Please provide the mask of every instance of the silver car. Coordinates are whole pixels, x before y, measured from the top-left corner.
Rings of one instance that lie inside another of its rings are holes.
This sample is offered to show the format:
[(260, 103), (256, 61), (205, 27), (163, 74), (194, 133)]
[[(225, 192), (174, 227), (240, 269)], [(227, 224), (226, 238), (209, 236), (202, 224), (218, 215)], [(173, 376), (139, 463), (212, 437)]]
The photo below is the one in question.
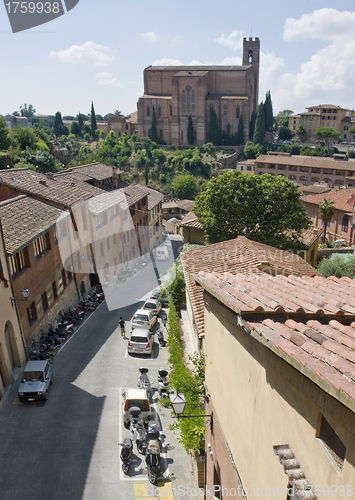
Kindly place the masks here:
[(132, 329), (141, 328), (147, 329), (150, 330), (152, 329), (157, 320), (157, 316), (151, 311), (146, 309), (138, 309), (134, 315), (132, 319)]
[(155, 299), (148, 299), (143, 306), (142, 309), (145, 309), (151, 311), (157, 316), (159, 316), (160, 313), (162, 308), (162, 304), (159, 300)]
[(131, 332), (131, 336), (128, 342), (127, 351), (130, 354), (151, 354), (153, 345), (154, 337), (152, 333), (148, 329), (144, 329), (138, 328), (140, 329), (135, 329)]
[(53, 373), (51, 365), (48, 360), (34, 360), (27, 363), (21, 378), (21, 382), (18, 391), (18, 397), (21, 402), (28, 401), (43, 400), (47, 400), (48, 396), (48, 390), (49, 386), (53, 381)]

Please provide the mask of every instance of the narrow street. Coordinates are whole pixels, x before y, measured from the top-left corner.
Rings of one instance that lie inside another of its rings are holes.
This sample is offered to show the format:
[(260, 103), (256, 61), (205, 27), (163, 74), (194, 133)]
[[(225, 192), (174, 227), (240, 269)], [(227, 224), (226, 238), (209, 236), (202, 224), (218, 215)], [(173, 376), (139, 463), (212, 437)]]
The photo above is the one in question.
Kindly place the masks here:
[[(163, 445), (163, 463), (160, 490), (149, 485), (144, 460), (134, 445), (134, 461), (127, 476), (122, 473), (119, 443), (131, 433), (123, 427), (122, 390), (128, 388), (136, 388), (140, 365), (149, 368), (149, 376), (153, 388), (157, 387), (158, 369), (168, 367), (168, 348), (161, 348), (156, 339), (152, 356), (129, 356), (126, 349), (127, 341), (123, 339), (117, 326), (120, 315), (126, 320), (126, 334), (130, 333), (130, 319), (142, 303), (134, 299), (131, 304), (109, 312), (105, 300), (81, 326), (53, 359), (54, 382), (50, 388), (48, 402), (21, 404), (17, 397), (19, 378), (12, 386), (0, 408), (0, 500), (113, 500), (143, 498), (161, 498), (172, 498), (177, 498), (172, 489), (180, 481), (193, 488), (195, 481), (191, 473), (190, 460), (177, 440), (178, 434), (169, 430), (169, 426), (173, 421), (170, 416), (170, 410), (164, 410), (158, 401), (158, 391), (153, 391), (153, 410), (161, 425)], [(163, 334), (167, 337), (167, 331), (162, 326)]]

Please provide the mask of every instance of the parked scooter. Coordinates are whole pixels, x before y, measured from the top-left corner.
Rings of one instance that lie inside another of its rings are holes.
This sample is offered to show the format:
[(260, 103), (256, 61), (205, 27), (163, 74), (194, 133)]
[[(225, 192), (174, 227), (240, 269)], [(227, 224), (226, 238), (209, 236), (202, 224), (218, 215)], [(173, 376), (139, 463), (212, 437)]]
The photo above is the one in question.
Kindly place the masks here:
[(160, 397), (163, 398), (168, 398), (169, 396), (169, 388), (168, 373), (165, 369), (162, 369), (158, 370), (158, 392)]
[(148, 478), (150, 483), (156, 484), (158, 480), (161, 468), (161, 459), (160, 455), (162, 450), (162, 445), (161, 443), (159, 430), (154, 422), (151, 422), (148, 426), (146, 454), (146, 458), (145, 459), (148, 471)]
[(160, 347), (164, 347), (166, 346), (166, 342), (164, 338), (164, 336), (161, 330), (157, 330), (156, 333), (157, 337)]
[(147, 369), (149, 368), (140, 367), (139, 369), (140, 375), (138, 379), (137, 386), (146, 390), (149, 396), (149, 399), (151, 396), (151, 384), (149, 378), (147, 374), (149, 370)]
[(131, 407), (129, 411), (130, 417), (130, 429), (132, 433), (133, 438), (136, 443), (137, 449), (140, 454), (145, 455), (147, 432), (143, 422), (140, 416), (141, 412), (140, 408), (136, 407)]
[(133, 444), (131, 439), (126, 437), (121, 445), (122, 446), (120, 456), (122, 463), (122, 469), (125, 474), (127, 474), (129, 470), (131, 462), (131, 458), (133, 450)]

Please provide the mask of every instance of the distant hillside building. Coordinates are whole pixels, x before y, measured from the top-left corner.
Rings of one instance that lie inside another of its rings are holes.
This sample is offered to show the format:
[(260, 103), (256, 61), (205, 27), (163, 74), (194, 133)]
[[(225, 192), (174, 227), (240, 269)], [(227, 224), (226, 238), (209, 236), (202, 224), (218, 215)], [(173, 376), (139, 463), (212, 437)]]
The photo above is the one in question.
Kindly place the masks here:
[(260, 43), (259, 39), (243, 38), (243, 55), (242, 66), (149, 66), (144, 71), (144, 95), (140, 97), (137, 105), (138, 117), (138, 133), (140, 137), (148, 136), (151, 126), (153, 105), (155, 109), (157, 133), (158, 139), (168, 144), (188, 146), (187, 136), (188, 118), (191, 113), (195, 134), (195, 145), (200, 146), (209, 141), (210, 107), (214, 108), (222, 131), (226, 132), (229, 123), (231, 135), (237, 133), (240, 116), (243, 115), (244, 133), (244, 138), (248, 139), (249, 129), (249, 124), (253, 111), (257, 112), (259, 83)]

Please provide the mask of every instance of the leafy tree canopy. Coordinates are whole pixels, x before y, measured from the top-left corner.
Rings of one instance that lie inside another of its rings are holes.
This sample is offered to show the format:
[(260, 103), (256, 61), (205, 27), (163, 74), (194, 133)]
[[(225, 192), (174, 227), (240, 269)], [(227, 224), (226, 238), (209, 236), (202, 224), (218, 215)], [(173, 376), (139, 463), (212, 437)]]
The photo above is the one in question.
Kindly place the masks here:
[(276, 115), (275, 120), (277, 129), (279, 129), (281, 127), (288, 127), (288, 122), (289, 116), (293, 115), (294, 113), (294, 111), (289, 109), (284, 109), (286, 110), (281, 111)]
[(289, 127), (285, 126), (283, 126), (279, 128), (279, 130), (278, 134), (280, 139), (283, 140), (291, 140), (292, 138), (292, 132)]
[(5, 120), (3, 116), (1, 114), (0, 117), (0, 150), (5, 150), (10, 146), (11, 142), (8, 128)]
[(338, 255), (334, 254), (331, 258), (323, 259), (318, 265), (317, 269), (324, 277), (335, 276), (338, 278), (345, 276), (349, 277), (351, 279), (355, 279), (355, 262), (354, 258), (352, 254), (348, 254)]
[(322, 126), (324, 127), (318, 127), (315, 133), (318, 136), (323, 139), (326, 147), (328, 151), (329, 156), (331, 155), (332, 151), (333, 144), (338, 141), (341, 135), (340, 132), (337, 131), (330, 127), (326, 127)]
[(309, 227), (310, 222), (300, 199), (300, 193), (296, 185), (282, 176), (275, 177), (268, 174), (256, 176), (250, 176), (237, 171), (232, 171), (210, 180), (205, 190), (197, 197), (194, 210), (205, 230), (208, 242), (213, 243), (235, 238), (239, 235), (279, 248), (291, 249), (300, 247), (298, 240), (301, 230)]
[(196, 190), (196, 181), (194, 176), (190, 175), (181, 175), (176, 177), (175, 177), (172, 183), (173, 191), (175, 196), (181, 199), (189, 199), (193, 200), (195, 196)]
[(28, 117), (26, 118), (30, 118), (33, 116), (36, 111), (33, 106), (32, 104), (27, 105), (26, 102), (25, 104), (20, 106), (20, 110), (21, 116)]

